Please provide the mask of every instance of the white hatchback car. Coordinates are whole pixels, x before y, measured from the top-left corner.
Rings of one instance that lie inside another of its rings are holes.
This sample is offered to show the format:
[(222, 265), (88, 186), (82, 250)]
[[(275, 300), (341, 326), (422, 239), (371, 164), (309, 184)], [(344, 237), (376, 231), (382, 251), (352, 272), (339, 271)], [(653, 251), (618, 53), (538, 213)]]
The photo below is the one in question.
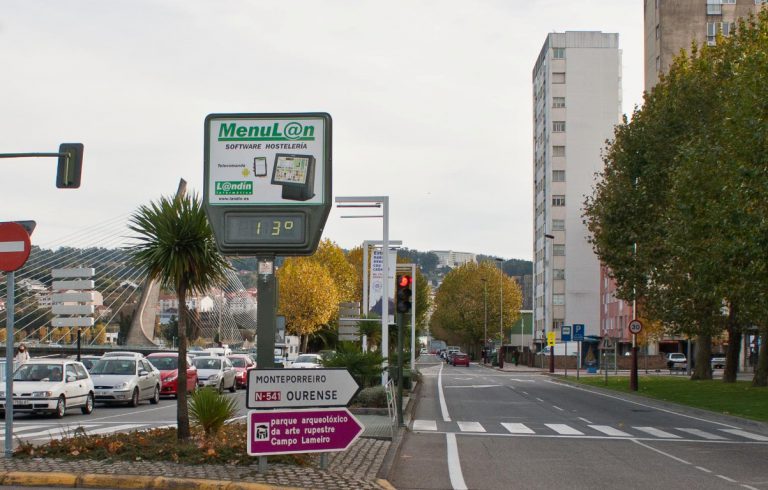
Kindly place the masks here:
[(291, 366), (293, 368), (321, 368), (323, 359), (320, 354), (301, 354), (296, 358)]
[[(32, 359), (19, 366), (14, 374), (13, 395), (13, 412), (27, 412), (31, 413), (44, 412), (52, 413), (59, 418), (64, 416), (68, 408), (80, 407), (83, 414), (91, 414), (94, 407), (94, 384), (88, 372), (80, 362), (67, 359)], [(5, 413), (5, 392), (0, 390), (0, 412)]]
[(198, 387), (211, 387), (215, 389), (220, 393), (225, 389), (229, 389), (230, 392), (235, 392), (237, 388), (236, 383), (236, 372), (230, 360), (226, 357), (214, 356), (197, 356), (192, 361), (198, 372)]
[(160, 372), (149, 361), (143, 358), (129, 357), (106, 357), (95, 362), (90, 371), (94, 384), (96, 401), (107, 404), (114, 403), (127, 403), (135, 408), (141, 400), (149, 400), (151, 404), (159, 404), (161, 387)]

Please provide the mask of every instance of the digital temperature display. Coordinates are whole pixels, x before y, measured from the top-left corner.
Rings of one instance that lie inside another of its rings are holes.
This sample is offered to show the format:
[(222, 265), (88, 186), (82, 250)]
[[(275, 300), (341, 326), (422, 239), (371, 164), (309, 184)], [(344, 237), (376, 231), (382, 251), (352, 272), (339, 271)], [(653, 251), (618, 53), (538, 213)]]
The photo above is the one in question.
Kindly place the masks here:
[(305, 215), (295, 213), (282, 213), (273, 215), (255, 214), (251, 215), (245, 214), (233, 214), (225, 216), (226, 241), (233, 244), (242, 243), (267, 243), (290, 244), (302, 244), (305, 239)]

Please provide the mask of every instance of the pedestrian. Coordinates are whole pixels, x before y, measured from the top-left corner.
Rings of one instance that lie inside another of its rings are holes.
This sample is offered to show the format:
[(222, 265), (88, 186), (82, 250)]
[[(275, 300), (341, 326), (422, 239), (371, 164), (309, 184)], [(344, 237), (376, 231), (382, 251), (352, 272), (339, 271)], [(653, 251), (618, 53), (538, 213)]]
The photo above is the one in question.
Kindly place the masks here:
[(15, 361), (19, 364), (21, 364), (29, 360), (30, 356), (25, 344), (23, 344), (23, 343), (19, 345), (18, 351), (15, 357)]
[(519, 364), (520, 353), (521, 354), (519, 351), (516, 351), (514, 357), (514, 362), (515, 366), (518, 366)]

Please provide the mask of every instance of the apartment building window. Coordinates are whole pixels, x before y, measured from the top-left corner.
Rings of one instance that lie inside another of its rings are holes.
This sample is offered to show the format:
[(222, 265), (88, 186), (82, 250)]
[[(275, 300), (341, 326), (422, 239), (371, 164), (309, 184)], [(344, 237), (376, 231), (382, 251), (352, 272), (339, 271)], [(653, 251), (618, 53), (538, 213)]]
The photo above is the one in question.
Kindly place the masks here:
[(722, 22), (721, 25), (721, 29), (723, 36), (728, 36), (732, 33), (735, 28), (735, 23), (733, 22)]
[(736, 0), (722, 0), (721, 3), (724, 4), (736, 4)]
[(563, 294), (554, 294), (553, 293), (552, 298), (553, 305), (558, 306), (564, 305), (565, 303), (565, 295)]
[(565, 48), (553, 48), (553, 58), (556, 59), (564, 59), (565, 57)]
[(565, 146), (553, 146), (552, 149), (552, 156), (555, 157), (565, 157)]
[(556, 206), (560, 207), (565, 206), (565, 195), (553, 195), (552, 198), (552, 206)]
[(722, 7), (721, 0), (707, 0), (707, 15), (722, 15)]
[(566, 81), (566, 77), (564, 72), (553, 72), (552, 77), (552, 83), (555, 84), (564, 84)]
[(565, 270), (563, 269), (553, 269), (553, 279), (558, 280), (564, 280), (565, 278)]
[(565, 245), (563, 244), (556, 244), (554, 245), (553, 246), (553, 255), (556, 256), (565, 256)]
[(757, 5), (768, 4), (768, 0), (755, 0), (755, 5)]
[(556, 219), (552, 219), (552, 230), (555, 231), (564, 231), (565, 229), (565, 220)]
[(564, 108), (565, 106), (565, 97), (553, 97), (553, 108)]
[(716, 43), (717, 27), (717, 23), (711, 22), (707, 22), (707, 44), (711, 46), (715, 45)]
[(661, 65), (660, 56), (657, 56), (655, 61), (656, 69), (657, 72), (661, 70)]
[(552, 181), (555, 182), (565, 182), (565, 170), (553, 170), (552, 175)]
[(564, 319), (553, 319), (553, 329), (557, 330), (562, 328), (560, 327), (562, 327), (564, 323)]
[(553, 132), (565, 132), (566, 125), (566, 121), (553, 121)]
[(658, 40), (660, 37), (660, 26), (658, 25), (656, 25), (655, 30), (655, 38)]

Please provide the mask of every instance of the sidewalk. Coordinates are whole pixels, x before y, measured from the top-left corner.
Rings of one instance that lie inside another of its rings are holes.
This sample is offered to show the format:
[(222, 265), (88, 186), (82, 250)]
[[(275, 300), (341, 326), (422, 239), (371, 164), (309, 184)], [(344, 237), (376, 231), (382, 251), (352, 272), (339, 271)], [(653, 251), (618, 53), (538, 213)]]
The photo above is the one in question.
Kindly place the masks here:
[(250, 466), (220, 465), (185, 465), (168, 462), (133, 461), (97, 461), (91, 460), (69, 461), (40, 458), (36, 459), (0, 458), (0, 488), (16, 488), (26, 486), (54, 486), (60, 488), (126, 488), (243, 489), (265, 490), (275, 488), (334, 489), (346, 490), (392, 488), (384, 481), (377, 482), (376, 475), (391, 444), (391, 434), (388, 415), (355, 415), (365, 427), (363, 435), (345, 452), (329, 453), (329, 468), (323, 471), (319, 466), (320, 455), (313, 455), (313, 464), (304, 467), (292, 465), (268, 463), (267, 473), (258, 473), (257, 457)]

